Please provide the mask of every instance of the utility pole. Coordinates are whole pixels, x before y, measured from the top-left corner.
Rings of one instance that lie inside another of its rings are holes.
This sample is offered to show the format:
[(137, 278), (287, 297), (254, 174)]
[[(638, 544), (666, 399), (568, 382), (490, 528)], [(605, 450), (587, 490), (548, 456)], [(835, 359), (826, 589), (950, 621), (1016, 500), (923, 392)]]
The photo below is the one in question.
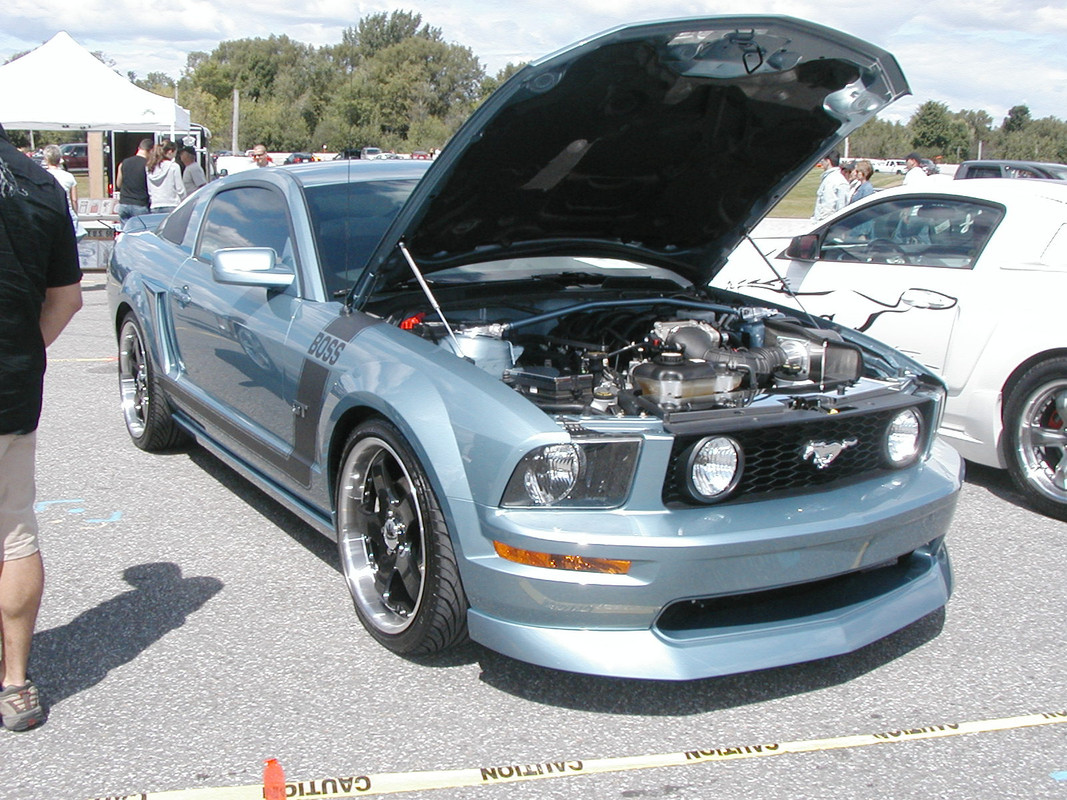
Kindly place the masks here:
[(238, 135), (239, 113), (239, 90), (235, 87), (233, 91), (233, 104), (232, 131), (231, 152), (238, 155)]

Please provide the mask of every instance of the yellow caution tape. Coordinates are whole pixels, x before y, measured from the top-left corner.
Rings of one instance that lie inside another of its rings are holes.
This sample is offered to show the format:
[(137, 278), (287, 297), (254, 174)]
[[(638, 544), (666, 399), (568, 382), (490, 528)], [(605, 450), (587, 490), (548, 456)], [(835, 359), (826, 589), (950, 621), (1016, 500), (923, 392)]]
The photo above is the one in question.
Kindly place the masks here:
[[(832, 738), (705, 749), (701, 748), (672, 753), (584, 760), (567, 759), (527, 764), (512, 764), (462, 769), (336, 777), (285, 783), (285, 798), (348, 798), (426, 790), (489, 785), (512, 782), (675, 766), (680, 766), (799, 753), (826, 751), (898, 742), (951, 737), (961, 735), (1067, 723), (1067, 710), (980, 721), (935, 725), (912, 729)], [(93, 800), (263, 800), (263, 785), (203, 788), (110, 796)]]

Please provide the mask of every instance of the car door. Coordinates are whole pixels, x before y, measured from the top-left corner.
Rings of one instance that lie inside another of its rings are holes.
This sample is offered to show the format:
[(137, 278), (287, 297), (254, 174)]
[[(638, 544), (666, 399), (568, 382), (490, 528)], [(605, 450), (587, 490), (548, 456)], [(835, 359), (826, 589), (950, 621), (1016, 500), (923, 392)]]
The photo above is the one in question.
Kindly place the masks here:
[(179, 385), (200, 404), (200, 417), (212, 425), (214, 434), (241, 440), (247, 447), (249, 435), (276, 452), (288, 452), (293, 438), (294, 368), (285, 352), (285, 340), (300, 302), (297, 280), (287, 289), (271, 289), (260, 286), (234, 285), (216, 280), (212, 268), (215, 254), (222, 249), (257, 247), (273, 249), (276, 267), (297, 271), (292, 224), (285, 196), (277, 188), (265, 185), (242, 185), (217, 192), (206, 207), (194, 252), (176, 274), (167, 296), (176, 353), (181, 369)]
[(1000, 207), (961, 197), (909, 194), (866, 205), (829, 223), (818, 231), (818, 249), (815, 260), (790, 259), (783, 275), (809, 313), (824, 316), (864, 332), (903, 351), (937, 372), (943, 369), (953, 329), (972, 282), (974, 264), (1004, 212)]

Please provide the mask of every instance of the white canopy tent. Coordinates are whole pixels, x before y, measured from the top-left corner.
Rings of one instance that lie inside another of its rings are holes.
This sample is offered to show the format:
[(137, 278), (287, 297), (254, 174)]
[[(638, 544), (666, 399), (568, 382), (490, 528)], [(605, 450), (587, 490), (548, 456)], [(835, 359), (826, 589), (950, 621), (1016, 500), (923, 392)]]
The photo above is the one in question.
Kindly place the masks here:
[(190, 131), (190, 114), (172, 99), (160, 96), (140, 88), (105, 65), (65, 32), (60, 32), (36, 49), (0, 68), (0, 123), (9, 130), (162, 131)]

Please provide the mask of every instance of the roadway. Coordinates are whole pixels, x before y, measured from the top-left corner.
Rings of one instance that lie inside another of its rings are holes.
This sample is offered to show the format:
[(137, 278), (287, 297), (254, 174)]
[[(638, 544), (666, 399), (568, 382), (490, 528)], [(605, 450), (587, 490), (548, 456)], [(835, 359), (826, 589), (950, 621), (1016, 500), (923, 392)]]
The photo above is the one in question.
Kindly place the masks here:
[(48, 580), (31, 669), (52, 703), (51, 718), (43, 728), (19, 735), (0, 731), (0, 799), (71, 800), (189, 788), (240, 786), (260, 781), (265, 758), (276, 758), (306, 797), (322, 791), (324, 778), (453, 769), (563, 764), (573, 777), (470, 788), (429, 788), (400, 795), (429, 800), (583, 797), (760, 800), (842, 797), (1067, 798), (1067, 723), (814, 752), (582, 775), (570, 767), (581, 761), (878, 733), (1067, 710), (1067, 583), (1064, 572), (1067, 524), (1037, 515), (1020, 504), (1004, 473), (971, 466), (950, 537), (958, 588), (946, 610), (844, 658), (683, 684), (605, 679), (528, 666), (471, 644), (445, 657), (413, 662), (390, 654), (362, 632), (342, 581), (333, 545), (200, 449), (150, 456), (130, 444), (118, 410), (114, 336), (108, 325), (102, 274), (86, 278), (85, 307), (51, 351), (39, 445), (38, 502)]

